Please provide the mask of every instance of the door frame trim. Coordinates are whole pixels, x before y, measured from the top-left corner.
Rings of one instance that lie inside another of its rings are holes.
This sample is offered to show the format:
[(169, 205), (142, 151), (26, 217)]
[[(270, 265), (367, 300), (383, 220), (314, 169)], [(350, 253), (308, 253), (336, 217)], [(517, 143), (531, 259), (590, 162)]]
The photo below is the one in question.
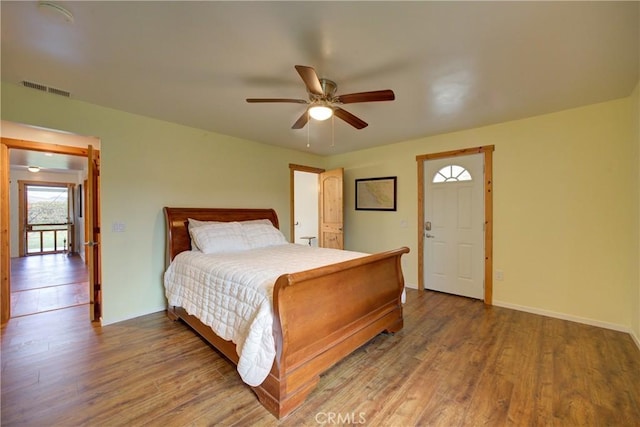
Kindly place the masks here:
[(89, 152), (87, 148), (47, 143), (2, 137), (0, 141), (0, 169), (2, 172), (0, 179), (0, 271), (2, 271), (0, 278), (0, 323), (5, 324), (9, 320), (11, 315), (10, 308), (10, 258), (9, 245), (10, 241), (9, 202), (9, 172), (10, 164), (9, 149), (21, 149), (87, 157)]
[(493, 180), (493, 157), (494, 145), (463, 149), (420, 155), (416, 156), (417, 166), (418, 194), (418, 225), (417, 229), (418, 249), (418, 291), (422, 293), (425, 289), (424, 282), (424, 241), (423, 236), (424, 212), (424, 161), (445, 158), (452, 158), (475, 154), (483, 154), (484, 160), (484, 225), (485, 229), (484, 240), (484, 303), (492, 306), (493, 292)]

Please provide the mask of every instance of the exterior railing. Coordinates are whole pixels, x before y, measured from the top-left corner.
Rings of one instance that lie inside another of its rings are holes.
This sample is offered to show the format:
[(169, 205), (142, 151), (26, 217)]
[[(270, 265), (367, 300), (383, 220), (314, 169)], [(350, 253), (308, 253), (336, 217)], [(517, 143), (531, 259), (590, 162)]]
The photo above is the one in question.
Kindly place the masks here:
[(68, 251), (69, 247), (69, 234), (70, 224), (40, 224), (36, 225), (27, 225), (26, 238), (26, 255), (52, 253), (59, 253)]

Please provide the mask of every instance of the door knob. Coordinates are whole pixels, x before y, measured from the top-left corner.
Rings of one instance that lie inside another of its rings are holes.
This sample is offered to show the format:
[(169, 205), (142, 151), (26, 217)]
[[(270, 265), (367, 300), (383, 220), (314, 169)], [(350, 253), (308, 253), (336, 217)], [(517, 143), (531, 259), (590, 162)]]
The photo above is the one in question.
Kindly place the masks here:
[(428, 233), (425, 233), (425, 237), (428, 238), (435, 238), (435, 236)]

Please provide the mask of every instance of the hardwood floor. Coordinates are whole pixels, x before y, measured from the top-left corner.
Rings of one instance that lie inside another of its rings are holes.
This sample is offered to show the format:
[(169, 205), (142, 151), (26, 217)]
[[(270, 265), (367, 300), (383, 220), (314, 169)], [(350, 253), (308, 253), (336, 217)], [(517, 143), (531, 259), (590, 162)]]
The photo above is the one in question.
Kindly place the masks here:
[(380, 426), (434, 425), (439, 426), (551, 426), (636, 426), (640, 424), (640, 351), (627, 334), (497, 307), (487, 308), (481, 302), (444, 294), (408, 290), (404, 329), (395, 335), (380, 335), (328, 371), (302, 407), (280, 422), (261, 406), (250, 388), (242, 383), (234, 367), (180, 322), (170, 322), (162, 312), (103, 327), (90, 325), (87, 305), (12, 319), (2, 329), (1, 425), (55, 426), (98, 425), (154, 426), (247, 425), (307, 426), (346, 424)]
[(50, 254), (11, 258), (11, 318), (89, 303), (88, 270), (83, 260), (77, 255), (69, 256), (65, 254)]

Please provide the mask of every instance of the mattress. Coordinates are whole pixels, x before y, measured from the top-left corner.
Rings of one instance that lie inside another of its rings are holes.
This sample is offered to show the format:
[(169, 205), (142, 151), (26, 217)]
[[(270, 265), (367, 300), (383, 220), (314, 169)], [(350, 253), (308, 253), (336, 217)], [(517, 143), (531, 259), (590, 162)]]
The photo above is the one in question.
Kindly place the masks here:
[(197, 251), (186, 251), (177, 255), (169, 266), (164, 276), (165, 292), (169, 305), (179, 306), (208, 326), (220, 337), (235, 343), (239, 359), (237, 369), (243, 381), (252, 387), (261, 384), (270, 372), (276, 353), (273, 331), (273, 287), (276, 279), (283, 274), (293, 273), (353, 259), (368, 255), (364, 253), (324, 248), (318, 248), (295, 244), (284, 244), (228, 253), (207, 254)]

